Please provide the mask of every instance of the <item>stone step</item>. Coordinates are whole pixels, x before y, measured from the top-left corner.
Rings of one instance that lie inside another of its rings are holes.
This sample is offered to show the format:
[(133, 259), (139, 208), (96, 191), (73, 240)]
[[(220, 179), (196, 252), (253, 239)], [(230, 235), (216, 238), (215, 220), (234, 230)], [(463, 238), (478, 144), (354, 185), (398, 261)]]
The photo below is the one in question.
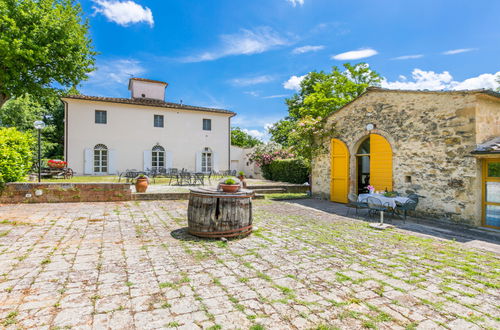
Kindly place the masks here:
[(252, 189), (255, 193), (262, 194), (268, 194), (281, 193), (285, 193), (287, 190), (284, 188), (258, 188), (256, 189)]
[(145, 192), (147, 193), (133, 193), (132, 195), (132, 199), (135, 200), (187, 200), (189, 197), (189, 193), (149, 193)]

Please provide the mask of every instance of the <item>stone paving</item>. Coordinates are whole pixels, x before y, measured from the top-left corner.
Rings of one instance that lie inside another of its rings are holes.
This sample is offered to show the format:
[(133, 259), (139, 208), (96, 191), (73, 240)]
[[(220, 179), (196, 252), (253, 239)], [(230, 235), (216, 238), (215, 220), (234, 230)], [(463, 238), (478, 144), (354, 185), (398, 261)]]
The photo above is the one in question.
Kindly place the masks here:
[(314, 212), (289, 203), (262, 200), (254, 202), (254, 220), (257, 230), (247, 238), (227, 242), (200, 240), (185, 233), (187, 201), (170, 201), (17, 205), (1, 206), (0, 212), (0, 328), (151, 329), (159, 328), (206, 329), (350, 329), (369, 328), (392, 329), (500, 329), (499, 255), (465, 246), (461, 243), (418, 236), (400, 229), (385, 231), (373, 230), (364, 222), (322, 212)]

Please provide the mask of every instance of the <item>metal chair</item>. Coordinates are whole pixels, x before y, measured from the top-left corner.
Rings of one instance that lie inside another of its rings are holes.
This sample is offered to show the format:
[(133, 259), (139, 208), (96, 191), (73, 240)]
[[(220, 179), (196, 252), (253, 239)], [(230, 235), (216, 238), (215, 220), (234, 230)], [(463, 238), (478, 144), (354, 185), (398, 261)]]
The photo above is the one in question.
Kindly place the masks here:
[(402, 211), (404, 216), (404, 222), (405, 222), (407, 217), (407, 213), (410, 211), (415, 211), (416, 208), (418, 204), (418, 197), (416, 200), (409, 197), (408, 201), (400, 205), (397, 205), (395, 211)]
[(367, 197), (366, 201), (368, 206), (369, 211), (368, 212), (369, 216), (372, 216), (374, 213), (379, 212), (391, 212), (391, 210), (389, 207), (388, 203), (383, 204), (382, 201), (377, 198), (373, 197)]
[(192, 182), (195, 186), (198, 183), (202, 185), (204, 185), (204, 173), (200, 172), (196, 172), (198, 173), (194, 173), (192, 177)]
[(356, 211), (356, 216), (358, 213), (358, 209), (361, 209), (368, 208), (368, 205), (364, 200), (360, 202), (359, 200), (358, 202), (358, 195), (354, 194), (355, 193), (352, 193), (348, 194), (348, 202), (346, 205), (348, 208), (346, 213), (346, 217), (351, 209), (352, 208), (354, 208)]

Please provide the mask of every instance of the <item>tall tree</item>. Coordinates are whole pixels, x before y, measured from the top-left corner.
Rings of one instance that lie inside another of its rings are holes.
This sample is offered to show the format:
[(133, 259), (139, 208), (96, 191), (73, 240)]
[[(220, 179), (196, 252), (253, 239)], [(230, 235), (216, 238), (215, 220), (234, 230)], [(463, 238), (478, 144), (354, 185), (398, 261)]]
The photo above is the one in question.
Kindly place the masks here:
[(272, 140), (292, 149), (297, 155), (311, 161), (314, 150), (318, 149), (314, 142), (317, 137), (321, 135), (322, 131), (323, 119), (330, 114), (356, 98), (365, 91), (367, 87), (380, 85), (381, 79), (380, 75), (371, 69), (364, 62), (353, 65), (345, 62), (343, 71), (335, 66), (330, 73), (322, 71), (318, 72), (314, 71), (309, 73), (301, 82), (300, 91), (287, 100), (288, 110), (288, 116), (274, 124), (269, 130)]
[(56, 85), (62, 89), (78, 85), (94, 69), (95, 55), (91, 40), (88, 35), (89, 29), (88, 22), (82, 18), (82, 11), (80, 5), (71, 0), (0, 0), (0, 108), (9, 98), (23, 95), (29, 93), (35, 96), (42, 96), (54, 91)]
[(231, 130), (231, 143), (232, 145), (244, 148), (250, 148), (263, 143), (262, 141), (252, 136), (241, 129), (242, 128), (236, 127), (232, 127)]

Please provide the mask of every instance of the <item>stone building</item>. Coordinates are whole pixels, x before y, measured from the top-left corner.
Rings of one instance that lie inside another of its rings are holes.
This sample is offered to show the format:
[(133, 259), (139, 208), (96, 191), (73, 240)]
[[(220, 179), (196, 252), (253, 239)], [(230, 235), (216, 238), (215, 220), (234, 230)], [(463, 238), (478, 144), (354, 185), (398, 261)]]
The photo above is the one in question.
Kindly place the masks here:
[(426, 196), (419, 201), (417, 212), (420, 216), (454, 221), (477, 226), (500, 227), (500, 94), (492, 91), (481, 90), (471, 91), (409, 91), (368, 88), (366, 92), (325, 119), (327, 129), (331, 129), (330, 140), (325, 142), (328, 151), (317, 156), (312, 163), (312, 191), (314, 195), (337, 202), (345, 203), (349, 193), (364, 193), (368, 182), (380, 191), (397, 191), (403, 195), (414, 193)]

